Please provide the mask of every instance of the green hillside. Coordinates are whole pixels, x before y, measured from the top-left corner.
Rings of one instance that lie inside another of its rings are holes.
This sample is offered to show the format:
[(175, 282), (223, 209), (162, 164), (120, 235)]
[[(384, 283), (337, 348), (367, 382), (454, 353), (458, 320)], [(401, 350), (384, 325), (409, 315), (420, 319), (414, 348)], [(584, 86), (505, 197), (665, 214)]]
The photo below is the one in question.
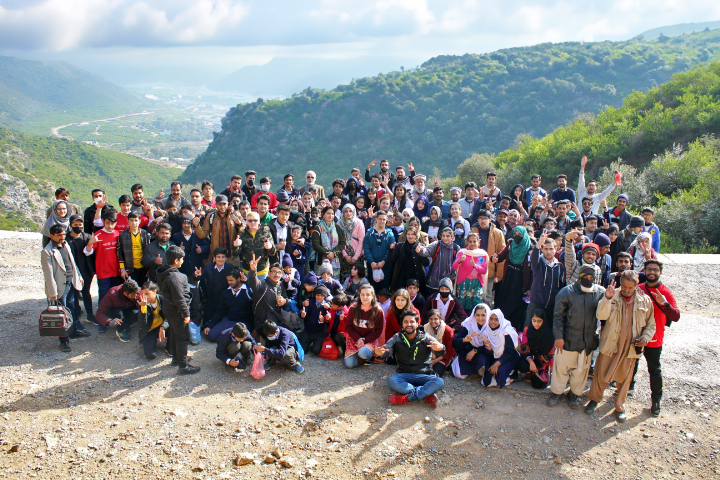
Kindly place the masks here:
[(648, 41), (636, 39), (620, 42), (542, 44), (536, 46), (503, 50), (485, 55), (444, 56), (433, 58), (417, 70), (391, 73), (358, 80), (330, 91), (308, 89), (284, 101), (257, 101), (232, 108), (223, 119), (222, 128), (208, 148), (182, 175), (183, 180), (198, 181), (206, 178), (222, 184), (231, 175), (253, 167), (262, 174), (270, 174), (277, 183), (285, 171), (302, 175), (307, 168), (317, 170), (320, 182), (327, 183), (336, 176), (347, 177), (351, 166), (365, 165), (374, 158), (389, 158), (393, 164), (412, 162), (426, 173), (437, 166), (446, 174), (453, 172), (461, 161), (476, 152), (499, 152), (512, 146), (521, 133), (540, 138), (583, 112), (598, 112), (608, 106), (620, 106), (624, 97), (634, 90), (645, 90), (669, 80), (672, 74), (709, 60), (720, 59), (720, 29)]
[[(25, 135), (0, 128), (0, 154), (2, 158), (0, 165), (0, 172), (22, 180), (31, 192), (37, 192), (41, 199), (49, 203), (54, 199), (54, 189), (61, 186), (69, 189), (71, 193), (71, 201), (85, 207), (91, 203), (90, 193), (92, 189), (100, 187), (105, 189), (112, 204), (116, 205), (118, 196), (130, 192), (130, 186), (135, 183), (142, 183), (148, 196), (154, 195), (162, 188), (168, 189), (170, 183), (182, 172), (178, 168), (164, 168), (133, 156), (99, 148), (79, 142), (63, 139)], [(23, 215), (0, 209), (0, 228), (4, 229), (27, 225), (32, 222)], [(6, 187), (0, 184), (0, 196), (6, 195)]]
[(28, 133), (49, 134), (49, 127), (77, 121), (97, 119), (138, 111), (144, 104), (142, 97), (87, 71), (66, 62), (34, 61), (4, 56), (0, 56), (0, 126)]
[(620, 170), (626, 180), (621, 189), (616, 189), (609, 201), (611, 206), (620, 192), (628, 193), (632, 207), (638, 213), (644, 205), (656, 207), (657, 222), (665, 236), (664, 252), (715, 252), (720, 244), (720, 217), (717, 206), (720, 201), (720, 62), (713, 62), (676, 75), (668, 82), (643, 93), (637, 91), (630, 94), (619, 108), (610, 107), (593, 118), (581, 118), (539, 139), (523, 138), (516, 146), (497, 155), (475, 154), (459, 166), (457, 176), (444, 182), (457, 185), (470, 180), (479, 181), (486, 171), (497, 170), (499, 183), (504, 192), (517, 183), (527, 185), (531, 173), (543, 173), (546, 183), (552, 184), (555, 174), (568, 174), (574, 189), (582, 158), (585, 154), (591, 159), (585, 174), (590, 178), (597, 178), (603, 187), (613, 182), (614, 171)]

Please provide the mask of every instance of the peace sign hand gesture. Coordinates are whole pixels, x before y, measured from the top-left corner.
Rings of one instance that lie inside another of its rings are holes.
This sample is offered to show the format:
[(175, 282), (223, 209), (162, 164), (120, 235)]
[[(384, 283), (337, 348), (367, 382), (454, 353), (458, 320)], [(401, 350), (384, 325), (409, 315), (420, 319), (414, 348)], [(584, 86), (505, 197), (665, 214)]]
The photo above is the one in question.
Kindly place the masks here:
[(256, 272), (257, 270), (257, 262), (255, 254), (253, 252), (252, 256), (252, 260), (249, 263), (249, 267), (250, 271)]

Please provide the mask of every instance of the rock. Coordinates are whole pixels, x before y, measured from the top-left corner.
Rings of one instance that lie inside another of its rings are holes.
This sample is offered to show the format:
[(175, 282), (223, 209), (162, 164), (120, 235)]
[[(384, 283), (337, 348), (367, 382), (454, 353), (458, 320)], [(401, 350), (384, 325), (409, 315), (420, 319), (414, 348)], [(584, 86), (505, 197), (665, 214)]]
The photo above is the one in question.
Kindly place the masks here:
[(521, 395), (517, 393), (513, 396), (517, 399), (521, 398)]
[(192, 470), (196, 471), (201, 472), (205, 470), (205, 465), (201, 463), (202, 464), (199, 464)]
[(561, 458), (557, 457), (556, 456), (553, 460), (555, 464), (562, 464), (562, 462)]
[(223, 421), (220, 421), (216, 422), (216, 425), (219, 426), (224, 426), (225, 424), (225, 422)]
[(268, 464), (275, 463), (277, 460), (278, 459), (274, 456), (270, 454), (269, 454), (267, 455), (266, 455), (263, 461)]
[(691, 441), (694, 442), (696, 442), (696, 439), (693, 433), (687, 432), (686, 434), (686, 438)]
[(256, 459), (254, 454), (248, 452), (244, 452), (242, 453), (236, 457), (235, 462), (236, 465), (239, 466), (247, 465), (253, 463)]
[(177, 409), (170, 411), (170, 415), (179, 417), (180, 418), (185, 418), (188, 416), (188, 412), (184, 410), (180, 409)]
[(271, 454), (278, 459), (280, 459), (282, 456), (282, 454), (280, 450), (276, 449), (272, 451)]
[(281, 459), (280, 459), (279, 463), (284, 467), (289, 469), (294, 467), (295, 461), (296, 460), (292, 457), (285, 457)]
[(314, 468), (318, 465), (318, 461), (314, 459), (310, 459), (306, 461), (305, 467), (309, 469)]
[(21, 447), (21, 445), (17, 444), (10, 446), (9, 452), (16, 453), (20, 451)]
[(431, 421), (430, 417), (428, 417), (426, 416), (423, 421), (426, 423), (430, 423)]
[(42, 438), (46, 443), (47, 448), (50, 449), (54, 449), (58, 444), (58, 439), (55, 437), (48, 435), (43, 435)]
[(618, 465), (619, 465), (623, 462), (622, 461), (620, 458), (616, 458), (615, 460), (615, 464)]

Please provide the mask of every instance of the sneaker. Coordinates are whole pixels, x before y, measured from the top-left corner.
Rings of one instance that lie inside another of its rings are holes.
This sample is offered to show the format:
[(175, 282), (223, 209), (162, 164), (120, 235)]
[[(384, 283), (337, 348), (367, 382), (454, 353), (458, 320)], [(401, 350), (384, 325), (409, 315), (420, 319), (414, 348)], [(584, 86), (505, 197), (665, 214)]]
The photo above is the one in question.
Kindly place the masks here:
[(571, 409), (575, 409), (579, 408), (580, 405), (578, 396), (571, 392), (568, 395), (568, 404)]
[(69, 342), (61, 342), (60, 345), (60, 350), (63, 352), (71, 352), (71, 348)]
[(391, 405), (399, 405), (408, 404), (409, 402), (408, 395), (403, 395), (396, 393), (394, 393), (389, 395), (388, 400)]
[(84, 329), (82, 330), (77, 330), (73, 335), (69, 335), (71, 339), (82, 338), (91, 336), (91, 333)]
[(551, 392), (551, 393), (547, 400), (546, 401), (546, 405), (550, 407), (554, 407), (555, 406), (559, 403), (561, 395), (555, 394)]
[(303, 374), (305, 370), (303, 366), (299, 364), (295, 367), (295, 372), (299, 374)]
[(438, 402), (438, 397), (434, 394), (432, 394), (427, 396), (424, 400), (427, 403), (433, 408), (437, 408)]
[(595, 410), (599, 403), (593, 400), (590, 400), (587, 404), (584, 410), (584, 414), (591, 415)]
[(126, 329), (121, 331), (120, 330), (116, 330), (116, 334), (117, 336), (122, 342), (126, 343), (130, 342), (131, 339), (130, 334), (130, 329)]
[(271, 366), (268, 361), (264, 362), (264, 370), (266, 370), (266, 371), (270, 369), (271, 367)]
[(617, 382), (615, 381), (611, 381), (613, 382), (610, 382), (609, 386), (613, 388), (617, 388)]
[(99, 326), (100, 324), (97, 319), (93, 316), (88, 316), (86, 319), (86, 321), (95, 325), (97, 325)]
[(146, 357), (149, 360), (153, 360), (157, 357), (157, 353), (153, 352), (154, 353), (147, 354)]
[(201, 369), (201, 367), (188, 364), (187, 366), (183, 368), (183, 367), (178, 368), (178, 374), (185, 375), (198, 373)]
[(660, 400), (656, 400), (652, 402), (651, 407), (651, 415), (655, 417), (659, 416), (661, 409), (660, 404)]
[(103, 325), (99, 324), (98, 327), (98, 331), (99, 333), (103, 333), (107, 331), (107, 327)]
[(621, 411), (621, 412), (616, 410), (614, 413), (614, 415), (618, 423), (624, 423), (627, 419), (625, 411)]
[[(175, 367), (179, 366), (179, 362), (178, 362), (174, 359), (173, 359), (170, 364), (170, 366)], [(188, 356), (187, 359), (188, 364), (192, 358), (193, 357)]]

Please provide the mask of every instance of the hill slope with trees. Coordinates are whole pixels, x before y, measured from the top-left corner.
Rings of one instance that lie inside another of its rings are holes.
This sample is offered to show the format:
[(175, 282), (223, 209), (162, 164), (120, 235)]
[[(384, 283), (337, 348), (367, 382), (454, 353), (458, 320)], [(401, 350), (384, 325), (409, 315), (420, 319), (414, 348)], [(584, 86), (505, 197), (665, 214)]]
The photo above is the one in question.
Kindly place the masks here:
[(99, 76), (66, 62), (28, 60), (5, 56), (0, 56), (0, 126), (28, 133), (48, 134), (49, 127), (68, 122), (96, 119), (134, 112), (141, 108), (144, 103), (142, 96), (128, 91)]
[(27, 228), (33, 230), (38, 230), (38, 222), (43, 221), (45, 208), (54, 201), (54, 192), (57, 187), (64, 187), (71, 191), (70, 200), (84, 207), (91, 203), (90, 190), (100, 187), (107, 192), (111, 204), (116, 205), (119, 196), (130, 192), (130, 186), (136, 183), (143, 183), (148, 196), (153, 196), (162, 188), (169, 188), (170, 182), (180, 174), (181, 169), (161, 167), (133, 156), (65, 139), (25, 135), (0, 128), (0, 155), (2, 159), (0, 166), (0, 229)]
[(320, 182), (327, 183), (334, 177), (347, 177), (351, 166), (365, 165), (374, 158), (389, 158), (394, 165), (413, 161), (419, 169), (427, 172), (437, 167), (447, 174), (454, 171), (461, 162), (475, 152), (499, 152), (513, 146), (521, 133), (540, 138), (584, 112), (596, 113), (609, 106), (618, 107), (633, 90), (644, 91), (669, 80), (673, 73), (685, 71), (694, 65), (720, 57), (720, 29), (672, 37), (665, 36), (649, 41), (640, 39), (618, 42), (543, 44), (530, 47), (507, 49), (484, 55), (444, 56), (433, 58), (416, 70), (360, 79), (330, 91), (307, 89), (284, 101), (258, 101), (232, 108), (222, 121), (222, 128), (208, 148), (182, 175), (183, 180), (196, 182), (207, 178), (221, 184), (232, 174), (253, 168), (278, 180), (283, 172), (303, 174), (306, 169), (316, 169)]

